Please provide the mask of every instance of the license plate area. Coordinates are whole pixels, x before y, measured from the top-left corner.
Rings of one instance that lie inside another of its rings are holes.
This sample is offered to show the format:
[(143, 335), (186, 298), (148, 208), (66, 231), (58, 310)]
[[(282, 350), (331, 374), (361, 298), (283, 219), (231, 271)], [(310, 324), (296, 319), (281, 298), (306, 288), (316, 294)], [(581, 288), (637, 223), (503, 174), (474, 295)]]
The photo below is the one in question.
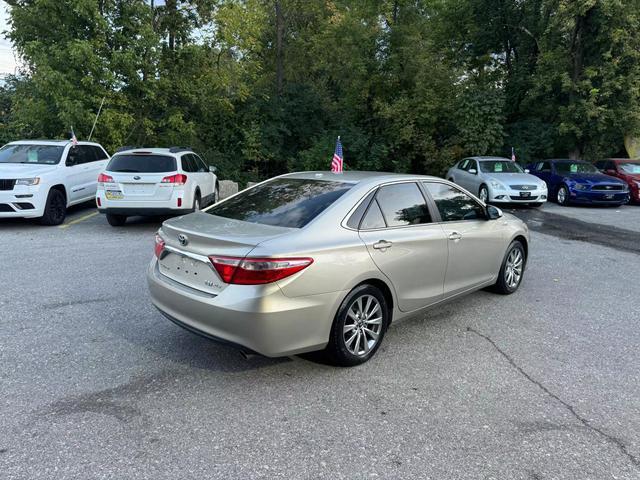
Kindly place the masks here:
[(106, 199), (111, 200), (120, 200), (124, 198), (122, 191), (118, 190), (107, 190), (106, 189), (105, 194)]
[(519, 195), (524, 198), (529, 197), (531, 196), (531, 192), (520, 192)]
[(616, 194), (604, 194), (603, 197), (605, 200), (609, 200), (614, 199), (615, 195)]
[(143, 184), (139, 183), (133, 184), (125, 183), (122, 184), (124, 193), (128, 195), (150, 195), (154, 193), (156, 189), (156, 185), (152, 183)]
[(162, 274), (171, 279), (179, 283), (204, 292), (214, 294), (218, 294), (222, 289), (222, 285), (212, 266), (209, 262), (202, 261), (187, 255), (172, 251), (165, 251), (161, 259), (159, 259), (159, 269)]

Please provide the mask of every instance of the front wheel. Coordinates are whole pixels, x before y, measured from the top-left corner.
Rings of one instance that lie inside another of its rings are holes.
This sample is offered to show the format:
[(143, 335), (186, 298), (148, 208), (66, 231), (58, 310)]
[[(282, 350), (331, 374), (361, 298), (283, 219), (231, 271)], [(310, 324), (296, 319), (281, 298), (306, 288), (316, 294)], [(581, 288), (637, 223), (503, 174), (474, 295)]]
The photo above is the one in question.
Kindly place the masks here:
[(479, 198), (485, 203), (487, 203), (489, 198), (489, 194), (488, 189), (486, 185), (482, 185), (480, 188), (479, 193)]
[(517, 240), (510, 244), (501, 266), (497, 281), (493, 288), (497, 293), (504, 294), (513, 294), (519, 287), (523, 277), (526, 260), (525, 251), (521, 242)]
[(62, 224), (66, 217), (66, 196), (59, 190), (55, 189), (51, 189), (48, 194), (43, 216), (38, 220), (42, 225), (53, 226)]
[(559, 189), (557, 195), (557, 203), (562, 206), (567, 206), (569, 201), (569, 192), (567, 187), (563, 185)]
[(330, 339), (325, 351), (330, 360), (335, 364), (341, 366), (355, 366), (366, 362), (374, 355), (381, 343), (389, 323), (390, 314), (384, 296), (380, 290), (374, 286), (365, 284), (357, 287), (349, 293), (342, 303), (335, 317), (330, 335)]

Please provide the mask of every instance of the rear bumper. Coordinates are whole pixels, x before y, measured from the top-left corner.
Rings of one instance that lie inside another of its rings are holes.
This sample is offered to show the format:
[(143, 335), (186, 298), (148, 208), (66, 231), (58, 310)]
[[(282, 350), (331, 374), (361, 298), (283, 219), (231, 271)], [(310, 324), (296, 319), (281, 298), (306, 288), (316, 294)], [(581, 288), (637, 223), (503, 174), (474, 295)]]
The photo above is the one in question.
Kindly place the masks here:
[(183, 215), (192, 212), (192, 209), (188, 208), (176, 209), (177, 208), (147, 207), (110, 207), (104, 208), (98, 208), (99, 213), (108, 214), (130, 216), (153, 216), (176, 215)]
[(210, 338), (270, 357), (287, 356), (321, 349), (326, 346), (335, 313), (346, 292), (334, 292), (325, 294), (291, 298), (284, 295), (276, 284), (255, 286), (233, 285), (226, 288), (218, 295), (206, 294), (173, 281), (160, 274), (155, 257), (149, 266), (147, 277), (152, 303), (167, 317), (184, 328)]

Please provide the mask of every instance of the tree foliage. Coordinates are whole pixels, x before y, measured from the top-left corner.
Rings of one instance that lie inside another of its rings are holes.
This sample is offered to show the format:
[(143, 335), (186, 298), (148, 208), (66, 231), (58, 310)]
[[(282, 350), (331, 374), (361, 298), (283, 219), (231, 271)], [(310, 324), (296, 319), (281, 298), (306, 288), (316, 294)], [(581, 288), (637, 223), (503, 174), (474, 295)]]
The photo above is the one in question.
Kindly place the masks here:
[(509, 155), (512, 145), (522, 160), (569, 155), (593, 158), (618, 154), (623, 148), (624, 136), (640, 134), (640, 0), (524, 0), (512, 3), (487, 0), (316, 0), (164, 0), (9, 0), (11, 21), (8, 34), (24, 64), (20, 74), (0, 89), (0, 134), (4, 141), (15, 138), (65, 137), (72, 125), (80, 138), (87, 138), (103, 97), (106, 102), (93, 136), (111, 150), (123, 145), (192, 145), (227, 177), (246, 180), (262, 178), (291, 170), (328, 168), (336, 137), (342, 135), (346, 168), (440, 174), (454, 160), (469, 154)]

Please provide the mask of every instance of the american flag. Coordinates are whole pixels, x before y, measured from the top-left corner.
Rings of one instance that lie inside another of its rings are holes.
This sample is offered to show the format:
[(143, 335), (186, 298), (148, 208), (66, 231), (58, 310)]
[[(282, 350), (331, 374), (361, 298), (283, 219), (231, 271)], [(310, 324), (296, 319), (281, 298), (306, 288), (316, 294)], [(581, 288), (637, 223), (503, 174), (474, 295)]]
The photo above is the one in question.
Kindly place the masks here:
[(75, 133), (73, 129), (73, 127), (71, 127), (71, 136), (72, 134), (70, 141), (71, 141), (73, 146), (77, 146), (78, 145), (78, 141), (76, 137)]
[(343, 151), (341, 142), (338, 136), (337, 140), (334, 154), (332, 159), (331, 166), (331, 171), (334, 173), (343, 173)]
[(515, 150), (513, 146), (512, 149), (511, 159), (514, 163), (516, 160)]

